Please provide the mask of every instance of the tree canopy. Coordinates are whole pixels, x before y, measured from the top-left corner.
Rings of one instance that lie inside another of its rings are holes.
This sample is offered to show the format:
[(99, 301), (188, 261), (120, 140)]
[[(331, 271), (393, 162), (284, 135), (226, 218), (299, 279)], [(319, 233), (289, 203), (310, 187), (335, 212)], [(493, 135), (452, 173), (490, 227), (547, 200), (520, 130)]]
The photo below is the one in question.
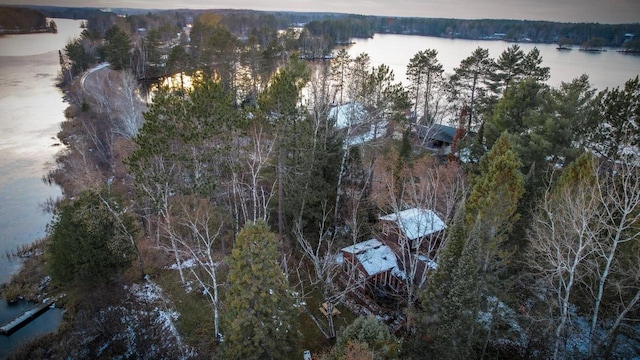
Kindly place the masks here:
[[(47, 253), (47, 267), (53, 279), (61, 283), (91, 287), (108, 282), (114, 278), (130, 265), (134, 249), (128, 237), (129, 234), (135, 234), (136, 230), (133, 219), (124, 213), (120, 219), (116, 219), (114, 213), (110, 211), (105, 201), (99, 194), (84, 191), (76, 200), (67, 200), (57, 207), (52, 222), (48, 227), (50, 241)], [(124, 224), (125, 230), (120, 226)]]
[(237, 236), (235, 246), (228, 260), (229, 266), (227, 302), (225, 315), (224, 340), (224, 352), (231, 357), (247, 359), (284, 359), (293, 357), (292, 351), (296, 350), (298, 337), (297, 314), (294, 294), (289, 285), (277, 260), (279, 257), (278, 242), (275, 236), (264, 222), (247, 223)]

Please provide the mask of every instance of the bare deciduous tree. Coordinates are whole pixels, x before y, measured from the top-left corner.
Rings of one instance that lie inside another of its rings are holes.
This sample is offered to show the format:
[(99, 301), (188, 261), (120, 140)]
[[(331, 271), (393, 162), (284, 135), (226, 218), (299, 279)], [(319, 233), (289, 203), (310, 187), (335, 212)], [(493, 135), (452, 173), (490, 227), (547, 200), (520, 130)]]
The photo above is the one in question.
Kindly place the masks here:
[(566, 188), (553, 193), (547, 191), (538, 211), (534, 216), (532, 226), (528, 235), (530, 242), (530, 254), (529, 261), (531, 268), (540, 280), (541, 284), (540, 294), (549, 294), (556, 310), (552, 310), (553, 326), (555, 330), (554, 351), (554, 359), (560, 358), (563, 350), (563, 343), (565, 339), (567, 324), (570, 320), (570, 303), (572, 292), (577, 283), (583, 279), (584, 275), (581, 271), (580, 266), (595, 250), (595, 234), (590, 222), (599, 213), (599, 206), (589, 186), (578, 186), (574, 188)]
[(551, 321), (555, 329), (554, 358), (561, 357), (568, 323), (572, 314), (570, 310), (573, 290), (579, 289), (590, 296), (585, 303), (590, 307), (580, 313), (589, 313), (590, 321), (588, 355), (594, 357), (609, 356), (616, 341), (620, 326), (628, 322), (628, 315), (637, 310), (640, 300), (640, 269), (637, 265), (637, 260), (640, 256), (640, 226), (640, 185), (638, 181), (640, 173), (636, 165), (624, 161), (596, 166), (595, 160), (589, 159), (591, 166), (571, 182), (562, 184), (552, 191), (548, 191), (534, 219), (532, 228), (529, 233), (530, 255), (529, 261), (540, 286), (538, 290), (543, 294), (554, 294)]
[(178, 251), (182, 254), (183, 259), (193, 261), (195, 266), (189, 267), (189, 272), (213, 307), (215, 332), (219, 336), (220, 301), (218, 290), (219, 284), (217, 270), (224, 262), (220, 259), (225, 255), (216, 250), (216, 246), (219, 241), (223, 227), (212, 205), (205, 199), (193, 197), (183, 197), (180, 202), (179, 214), (174, 226), (168, 230), (177, 244)]

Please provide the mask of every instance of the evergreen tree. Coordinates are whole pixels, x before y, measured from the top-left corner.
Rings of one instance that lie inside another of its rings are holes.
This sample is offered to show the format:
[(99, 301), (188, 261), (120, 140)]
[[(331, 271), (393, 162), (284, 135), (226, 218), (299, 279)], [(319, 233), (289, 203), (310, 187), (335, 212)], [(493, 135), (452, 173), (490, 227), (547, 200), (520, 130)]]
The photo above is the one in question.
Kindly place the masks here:
[(236, 242), (229, 260), (228, 289), (226, 305), (224, 336), (224, 351), (228, 358), (247, 359), (283, 359), (300, 357), (295, 353), (298, 335), (297, 317), (294, 297), (280, 266), (276, 260), (279, 256), (278, 241), (264, 222), (247, 223), (237, 236)]
[(116, 25), (113, 25), (105, 34), (105, 39), (106, 43), (103, 50), (105, 55), (105, 60), (110, 63), (110, 66), (115, 70), (122, 70), (130, 67), (131, 63), (131, 48), (132, 48), (129, 36)]
[[(473, 347), (476, 342), (475, 327), (478, 308), (479, 288), (478, 272), (480, 267), (479, 248), (481, 243), (479, 227), (475, 227), (470, 235), (465, 224), (465, 208), (460, 208), (455, 216), (453, 225), (448, 232), (448, 239), (438, 257), (438, 268), (428, 283), (428, 287), (421, 297), (425, 312), (413, 343), (413, 351), (423, 355), (425, 350), (436, 358), (449, 359), (464, 359), (473, 357)], [(430, 347), (425, 349), (424, 338), (430, 339)]]
[(488, 153), (480, 160), (480, 175), (476, 179), (466, 205), (466, 216), (468, 226), (481, 226), (484, 233), (483, 241), (480, 245), (480, 250), (483, 257), (483, 272), (486, 273), (489, 268), (497, 265), (510, 255), (505, 243), (514, 223), (518, 218), (517, 210), (519, 201), (524, 193), (524, 177), (520, 171), (521, 163), (515, 151), (507, 133), (503, 133)]
[(522, 70), (525, 77), (532, 79), (539, 82), (543, 82), (548, 80), (550, 76), (550, 68), (548, 67), (541, 66), (543, 61), (538, 48), (535, 47), (527, 53), (523, 59), (522, 66)]
[(433, 114), (432, 103), (434, 84), (437, 84), (441, 78), (444, 71), (443, 66), (437, 61), (437, 51), (433, 49), (429, 49), (417, 52), (407, 66), (406, 74), (407, 78), (410, 82), (409, 89), (414, 104), (413, 115), (417, 117), (417, 112), (419, 103), (423, 103), (423, 115), (425, 119), (425, 123), (429, 124), (433, 123)]
[(597, 116), (591, 126), (584, 129), (585, 135), (589, 141), (587, 145), (592, 150), (611, 160), (617, 160), (632, 147), (640, 144), (640, 94), (640, 78), (637, 77), (626, 82), (623, 88), (606, 89), (597, 95), (596, 104)]
[(94, 61), (93, 57), (87, 53), (80, 39), (73, 40), (75, 41), (70, 41), (65, 45), (64, 52), (66, 56), (67, 56), (71, 63), (73, 73), (76, 74), (80, 73), (86, 70), (90, 66), (92, 61)]
[(468, 110), (467, 133), (471, 128), (477, 117), (477, 113), (481, 113), (483, 109), (478, 109), (478, 105), (485, 102), (487, 93), (490, 87), (490, 79), (493, 72), (494, 64), (493, 60), (489, 58), (489, 50), (478, 47), (470, 56), (462, 60), (459, 67), (454, 69), (454, 73), (451, 78), (452, 86), (458, 92), (457, 96), (460, 97), (463, 104)]
[(273, 135), (276, 140), (275, 149), (277, 160), (276, 166), (277, 190), (277, 202), (278, 232), (281, 236), (285, 234), (287, 226), (286, 216), (287, 206), (286, 191), (288, 168), (296, 169), (296, 165), (309, 160), (298, 156), (298, 151), (303, 145), (303, 140), (308, 137), (303, 135), (305, 128), (305, 118), (297, 104), (300, 97), (300, 92), (309, 80), (309, 71), (305, 64), (293, 58), (285, 67), (274, 76), (269, 87), (259, 96), (258, 105), (266, 121), (273, 125)]
[(58, 206), (54, 213), (54, 218), (47, 229), (50, 240), (47, 250), (47, 269), (54, 280), (61, 283), (90, 287), (109, 282), (130, 264), (134, 251), (128, 235), (136, 233), (133, 218), (121, 213), (121, 219), (117, 219), (96, 193), (83, 192), (74, 200), (66, 200)]
[(350, 344), (364, 344), (371, 354), (371, 359), (397, 359), (400, 348), (400, 343), (398, 339), (390, 333), (389, 328), (379, 320), (372, 316), (360, 316), (339, 333), (335, 349), (336, 357), (341, 359), (340, 355), (346, 353)]
[(495, 80), (498, 84), (495, 89), (500, 92), (505, 92), (513, 81), (518, 79), (522, 73), (522, 62), (525, 56), (524, 52), (516, 43), (505, 50), (496, 61), (496, 70), (494, 74)]
[(444, 359), (466, 359), (473, 358), (476, 337), (475, 330), (478, 311), (479, 289), (480, 289), (478, 275), (480, 264), (480, 258), (479, 247), (481, 242), (479, 228), (477, 226), (471, 233), (467, 240), (459, 260), (454, 269), (449, 285), (450, 289), (444, 302), (440, 316), (441, 321), (436, 333), (434, 345), (437, 357)]

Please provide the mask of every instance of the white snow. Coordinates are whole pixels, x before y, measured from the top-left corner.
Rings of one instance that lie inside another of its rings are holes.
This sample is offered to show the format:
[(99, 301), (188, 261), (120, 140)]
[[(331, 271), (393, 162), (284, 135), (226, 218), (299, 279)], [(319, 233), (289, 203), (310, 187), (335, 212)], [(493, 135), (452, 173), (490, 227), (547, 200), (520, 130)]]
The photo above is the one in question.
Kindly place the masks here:
[(176, 262), (167, 268), (173, 270), (178, 270), (179, 268), (183, 269), (187, 269), (192, 268), (197, 266), (197, 263), (195, 259), (188, 259), (184, 261), (179, 265)]
[[(155, 304), (156, 306), (148, 313), (154, 317), (154, 323), (159, 326), (163, 333), (164, 338), (172, 343), (172, 346), (176, 346), (182, 354), (181, 359), (188, 359), (196, 356), (196, 351), (184, 343), (175, 325), (175, 321), (179, 318), (179, 313), (170, 308), (165, 296), (161, 287), (153, 282), (147, 277), (145, 283), (132, 285), (129, 289), (130, 293), (140, 302), (148, 304)], [(121, 320), (129, 325), (127, 335), (130, 339), (129, 343), (135, 345), (135, 334), (132, 327), (137, 323), (137, 314), (126, 311)], [(136, 349), (129, 349), (130, 351)]]
[(348, 103), (343, 105), (339, 105), (331, 108), (327, 118), (334, 119), (336, 123), (336, 127), (339, 129), (344, 129), (350, 127), (354, 127), (364, 122), (366, 117), (367, 113), (362, 104), (358, 103)]
[(400, 229), (409, 240), (413, 240), (444, 230), (446, 227), (445, 223), (431, 210), (419, 208), (412, 208), (380, 217), (380, 220), (396, 222)]
[(375, 239), (374, 239), (370, 239), (341, 249), (342, 252), (346, 252), (354, 254), (360, 253), (380, 246), (384, 244), (379, 240)]
[(158, 285), (150, 281), (148, 281), (143, 284), (133, 284), (130, 290), (133, 295), (139, 300), (147, 303), (151, 303), (163, 299), (162, 290)]
[(395, 254), (387, 245), (381, 245), (381, 246), (367, 250), (356, 255), (356, 257), (367, 273), (370, 276), (391, 270), (395, 273), (399, 273), (397, 261)]
[(403, 279), (407, 276), (401, 271), (398, 265), (396, 255), (390, 247), (384, 244), (379, 240), (375, 239), (371, 239), (341, 249), (341, 253), (345, 252), (354, 254), (357, 259), (369, 276), (372, 276), (383, 272), (390, 271), (397, 277)]
[(370, 129), (365, 133), (358, 135), (353, 135), (346, 139), (346, 145), (351, 146), (363, 144), (370, 141), (386, 136), (387, 132), (387, 128), (388, 122), (384, 121), (376, 125), (374, 124), (370, 125)]
[(418, 260), (419, 260), (425, 263), (427, 269), (430, 270), (437, 270), (437, 268), (438, 266), (436, 262), (424, 255), (417, 255)]
[(369, 124), (369, 129), (364, 132), (366, 123), (370, 121), (367, 111), (361, 103), (348, 103), (347, 104), (331, 107), (327, 118), (335, 120), (335, 125), (337, 129), (350, 129), (348, 137), (345, 142), (345, 146), (351, 146), (363, 144), (378, 138), (386, 136), (388, 121), (384, 120), (378, 121), (374, 124)]

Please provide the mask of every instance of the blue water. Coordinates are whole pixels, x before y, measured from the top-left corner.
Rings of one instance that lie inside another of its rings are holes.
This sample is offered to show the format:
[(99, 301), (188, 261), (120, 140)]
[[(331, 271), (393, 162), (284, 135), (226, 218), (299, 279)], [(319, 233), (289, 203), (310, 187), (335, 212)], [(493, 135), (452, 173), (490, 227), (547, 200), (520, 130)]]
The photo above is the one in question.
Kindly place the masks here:
[[(0, 335), (0, 359), (4, 358), (17, 347), (25, 342), (38, 336), (54, 332), (62, 319), (64, 311), (59, 308), (54, 308), (48, 310), (27, 324), (10, 335), (11, 336)], [(19, 301), (9, 305), (4, 299), (0, 299), (0, 326), (4, 324), (37, 304), (25, 301)]]

